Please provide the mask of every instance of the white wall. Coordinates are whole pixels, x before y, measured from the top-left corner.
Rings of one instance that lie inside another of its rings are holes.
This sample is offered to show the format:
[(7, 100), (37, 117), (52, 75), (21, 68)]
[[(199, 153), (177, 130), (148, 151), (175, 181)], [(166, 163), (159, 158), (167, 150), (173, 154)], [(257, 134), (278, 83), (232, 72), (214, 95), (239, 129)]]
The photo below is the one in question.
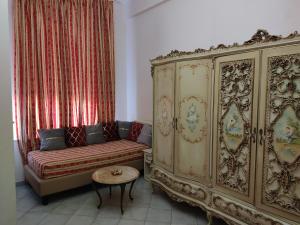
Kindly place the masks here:
[(1, 129), (0, 142), (0, 198), (0, 225), (12, 225), (16, 224), (16, 205), (15, 182), (14, 171), (13, 148), (13, 141), (12, 143), (13, 135), (12, 131), (11, 88), (11, 74), (10, 51), (8, 9), (8, 0), (2, 0), (0, 3), (0, 13), (1, 17), (0, 24), (1, 29), (0, 42), (0, 81), (0, 125)]
[(130, 88), (130, 92), (127, 97), (127, 119), (131, 118), (144, 121), (148, 121), (152, 120), (152, 80), (150, 74), (150, 64), (149, 59), (153, 58), (159, 55), (169, 53), (171, 49), (186, 50), (193, 50), (197, 48), (208, 48), (212, 45), (216, 45), (221, 43), (228, 44), (235, 42), (241, 43), (251, 37), (258, 28), (263, 28), (268, 30), (272, 34), (280, 34), (285, 35), (296, 30), (300, 31), (300, 17), (299, 13), (300, 5), (300, 1), (296, 0), (254, 0), (250, 1), (246, 0), (229, 0), (225, 1), (215, 0), (171, 0), (167, 1), (133, 0), (129, 0), (129, 17), (127, 23), (127, 32), (129, 33), (126, 47), (129, 47), (127, 55), (129, 59), (127, 66), (127, 77), (131, 80)]
[(123, 0), (124, 1), (118, 1), (114, 1), (114, 27), (115, 33), (114, 31), (115, 41), (115, 72), (116, 76), (115, 79), (116, 112), (116, 119), (121, 120), (127, 120), (127, 84), (126, 86), (127, 79), (127, 64), (126, 60), (127, 56), (127, 2)]

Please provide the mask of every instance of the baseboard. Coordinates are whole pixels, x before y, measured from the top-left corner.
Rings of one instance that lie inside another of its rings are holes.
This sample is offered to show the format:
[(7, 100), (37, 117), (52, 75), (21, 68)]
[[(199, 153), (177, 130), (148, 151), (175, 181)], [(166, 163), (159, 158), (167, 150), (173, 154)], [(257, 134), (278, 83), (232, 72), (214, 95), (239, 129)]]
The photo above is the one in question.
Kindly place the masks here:
[(23, 181), (17, 181), (16, 184), (16, 186), (21, 186), (25, 184), (27, 182)]

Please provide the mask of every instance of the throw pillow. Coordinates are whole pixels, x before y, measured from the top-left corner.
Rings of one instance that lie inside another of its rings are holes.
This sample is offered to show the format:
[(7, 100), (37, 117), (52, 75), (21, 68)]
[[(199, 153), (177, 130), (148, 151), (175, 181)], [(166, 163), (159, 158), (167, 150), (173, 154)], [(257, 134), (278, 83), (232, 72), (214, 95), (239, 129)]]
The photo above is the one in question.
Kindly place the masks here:
[(137, 122), (133, 122), (129, 132), (129, 134), (127, 138), (129, 140), (134, 141), (136, 142), (139, 135), (140, 135), (143, 125), (143, 124)]
[(118, 132), (117, 123), (113, 121), (111, 122), (109, 122), (103, 123), (104, 138), (105, 136), (106, 141), (110, 141), (119, 140), (120, 138), (118, 134)]
[(65, 135), (66, 143), (68, 147), (75, 147), (82, 146), (86, 145), (86, 135), (84, 127), (69, 127), (65, 129)]
[(137, 142), (140, 143), (144, 144), (150, 147), (152, 147), (152, 126), (148, 124), (144, 124), (143, 128), (142, 129), (140, 134), (137, 139)]
[(124, 139), (128, 137), (130, 128), (131, 128), (132, 122), (122, 121), (117, 121), (118, 125), (118, 133), (120, 138), (123, 139)]
[(41, 143), (40, 148), (40, 150), (54, 150), (63, 149), (67, 147), (65, 142), (64, 129), (39, 129), (38, 132), (40, 139)]
[(85, 126), (86, 137), (86, 141), (88, 145), (91, 144), (97, 144), (104, 143), (105, 141), (105, 140), (102, 124), (98, 124), (94, 125), (91, 125)]

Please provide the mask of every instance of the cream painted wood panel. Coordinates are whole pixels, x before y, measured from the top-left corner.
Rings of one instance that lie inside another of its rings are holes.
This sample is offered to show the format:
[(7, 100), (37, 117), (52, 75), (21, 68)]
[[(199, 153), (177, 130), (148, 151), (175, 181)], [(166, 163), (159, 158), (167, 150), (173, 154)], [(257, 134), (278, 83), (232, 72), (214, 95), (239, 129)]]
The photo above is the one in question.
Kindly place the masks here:
[(255, 168), (257, 115), (259, 64), (260, 56), (258, 51), (246, 53), (216, 58), (215, 89), (217, 93), (215, 96), (214, 118), (214, 182), (218, 190), (253, 204), (254, 200)]
[(155, 66), (154, 71), (154, 135), (153, 150), (154, 164), (155, 164), (169, 171), (173, 172), (173, 163), (174, 141), (174, 101), (175, 79), (175, 63), (165, 64), (166, 65)]
[(300, 46), (280, 47), (264, 50), (262, 57), (261, 90), (261, 97), (259, 115), (259, 140), (257, 160), (258, 169), (257, 172), (257, 194), (256, 203), (258, 207), (268, 211), (277, 215), (283, 216), (300, 224)]
[(211, 95), (212, 59), (204, 59), (202, 60), (198, 60), (178, 62), (176, 65), (176, 82), (175, 113), (177, 121), (175, 136), (175, 152), (174, 169), (175, 175), (205, 183), (209, 182), (210, 139), (211, 103), (210, 105)]

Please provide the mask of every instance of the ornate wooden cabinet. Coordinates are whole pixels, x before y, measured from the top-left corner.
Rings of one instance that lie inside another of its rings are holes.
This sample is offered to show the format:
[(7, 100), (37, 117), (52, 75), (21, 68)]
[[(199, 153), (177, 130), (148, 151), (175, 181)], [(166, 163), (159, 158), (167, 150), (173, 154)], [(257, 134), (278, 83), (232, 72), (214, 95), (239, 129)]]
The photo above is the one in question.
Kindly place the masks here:
[(250, 40), (241, 45), (235, 44), (231, 46), (219, 45), (208, 50), (198, 49), (193, 52), (185, 52), (173, 51), (166, 56), (160, 56), (151, 61), (154, 87), (154, 118), (153, 161), (151, 179), (152, 184), (161, 188), (173, 199), (200, 207), (207, 212), (210, 225), (212, 216), (220, 217), (230, 224), (281, 225), (300, 225), (300, 35), (294, 33), (284, 38), (280, 36), (270, 35), (265, 30), (259, 30)]

